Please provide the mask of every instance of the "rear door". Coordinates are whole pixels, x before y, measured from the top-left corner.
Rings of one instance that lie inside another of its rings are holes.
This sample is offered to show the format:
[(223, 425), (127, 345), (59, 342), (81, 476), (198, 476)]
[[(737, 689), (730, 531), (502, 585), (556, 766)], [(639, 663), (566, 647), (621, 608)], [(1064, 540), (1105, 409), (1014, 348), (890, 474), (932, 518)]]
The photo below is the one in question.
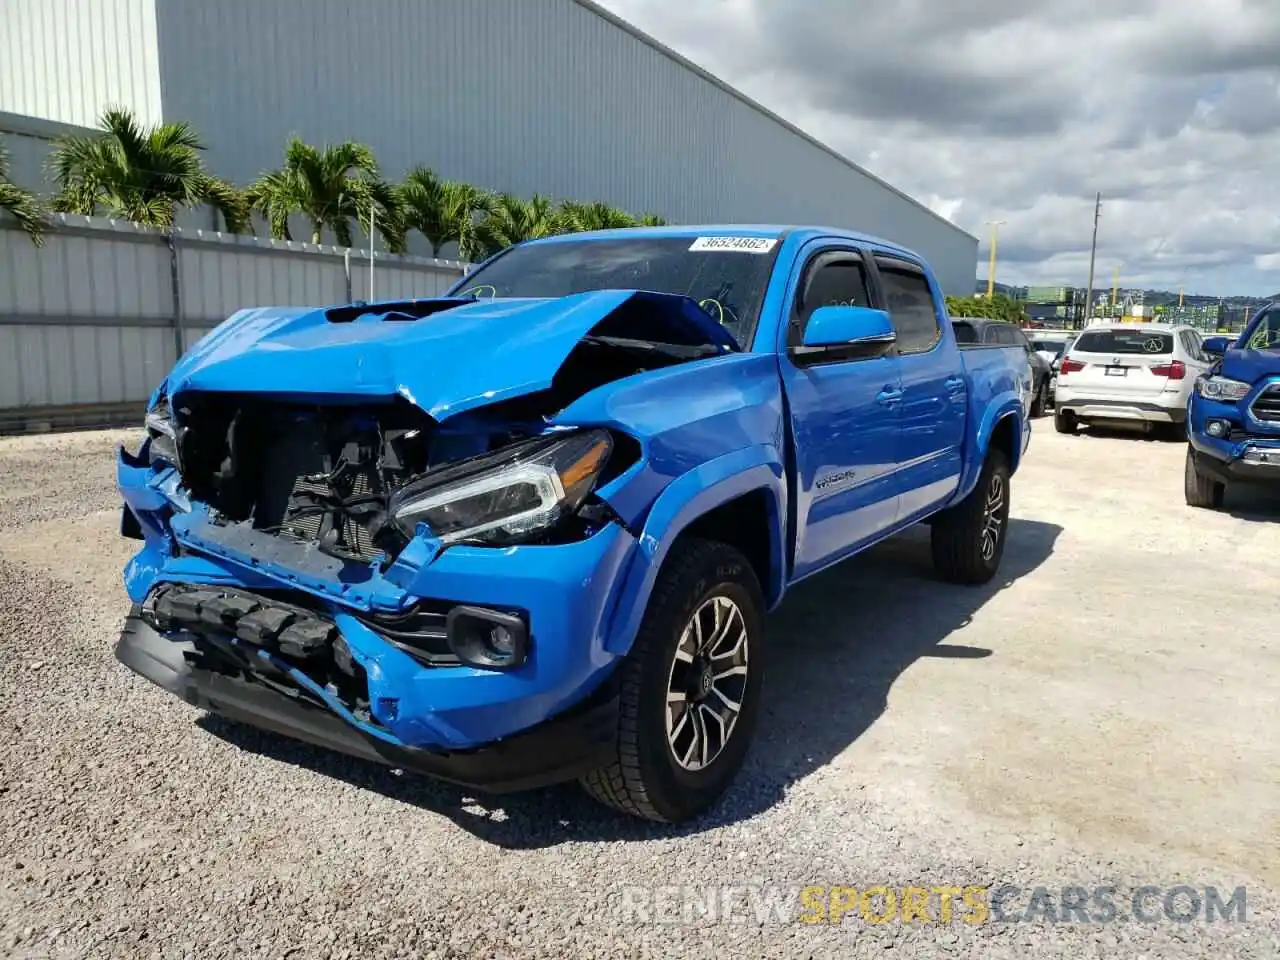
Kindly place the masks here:
[(792, 576), (797, 579), (826, 566), (889, 529), (898, 515), (898, 493), (894, 474), (902, 398), (898, 359), (895, 355), (860, 357), (838, 353), (809, 357), (792, 353), (813, 311), (823, 305), (871, 306), (871, 273), (865, 253), (849, 243), (820, 241), (809, 246), (798, 260), (802, 266), (792, 279), (786, 353), (780, 363), (794, 441), (796, 478), (794, 503), (796, 539)]
[(898, 517), (899, 523), (948, 499), (957, 488), (960, 480), (967, 394), (959, 351), (953, 339), (943, 334), (943, 324), (948, 322), (941, 300), (921, 266), (904, 259), (877, 253), (875, 260), (881, 294), (896, 332), (902, 389), (901, 432), (898, 442), (897, 482), (900, 501)]
[(1069, 358), (1084, 365), (1083, 369), (1072, 369), (1066, 382), (1075, 393), (1093, 399), (1139, 402), (1150, 402), (1158, 399), (1168, 383), (1170, 371), (1175, 358), (1176, 333), (1169, 331), (1145, 330), (1140, 327), (1093, 328), (1082, 332), (1070, 351)]

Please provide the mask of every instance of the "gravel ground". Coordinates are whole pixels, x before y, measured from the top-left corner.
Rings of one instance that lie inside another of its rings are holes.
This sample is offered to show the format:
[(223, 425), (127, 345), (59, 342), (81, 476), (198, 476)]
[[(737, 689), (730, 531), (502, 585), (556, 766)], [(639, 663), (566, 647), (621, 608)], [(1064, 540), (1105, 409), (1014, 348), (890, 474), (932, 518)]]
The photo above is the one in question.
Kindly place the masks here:
[[(208, 718), (129, 674), (110, 653), (126, 605), (119, 577), (131, 545), (118, 537), (110, 448), (133, 433), (92, 433), (0, 440), (0, 957), (308, 957), (833, 956), (1064, 957), (1275, 957), (1280, 954), (1280, 705), (1280, 652), (1275, 642), (1274, 579), (1280, 505), (1232, 495), (1224, 513), (1190, 511), (1181, 500), (1182, 446), (1123, 436), (1061, 437), (1040, 420), (1026, 467), (1014, 480), (1014, 517), (1001, 583), (973, 591), (930, 580), (925, 536), (915, 530), (797, 589), (771, 621), (772, 661), (761, 736), (732, 795), (705, 821), (673, 830), (617, 819), (568, 786), (494, 801)], [(1247, 922), (1174, 922), (1158, 914), (1155, 922), (1050, 923), (1058, 898), (1029, 922), (947, 923), (868, 923), (856, 910), (839, 924), (797, 922), (799, 886), (1018, 886), (1006, 913), (1028, 912), (1035, 888), (1114, 886), (1121, 918), (1136, 886), (1247, 888)]]

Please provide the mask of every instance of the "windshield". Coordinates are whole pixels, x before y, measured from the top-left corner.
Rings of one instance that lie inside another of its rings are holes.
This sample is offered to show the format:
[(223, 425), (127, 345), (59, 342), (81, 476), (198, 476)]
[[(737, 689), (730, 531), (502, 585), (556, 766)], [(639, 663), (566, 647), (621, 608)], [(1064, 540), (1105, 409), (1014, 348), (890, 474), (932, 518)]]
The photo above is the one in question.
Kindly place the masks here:
[(1150, 355), (1172, 354), (1173, 349), (1173, 336), (1167, 332), (1148, 331), (1139, 329), (1114, 329), (1112, 330), (1086, 331), (1080, 335), (1073, 348), (1073, 353), (1101, 353), (1119, 355), (1143, 354)]
[(552, 298), (603, 289), (636, 289), (690, 297), (726, 328), (743, 350), (749, 348), (778, 247), (776, 238), (639, 237), (635, 238), (566, 240), (515, 247), (463, 279), (452, 290), (453, 295), (506, 298)]
[(1248, 335), (1244, 342), (1245, 349), (1263, 350), (1280, 349), (1280, 309), (1270, 309), (1267, 314)]

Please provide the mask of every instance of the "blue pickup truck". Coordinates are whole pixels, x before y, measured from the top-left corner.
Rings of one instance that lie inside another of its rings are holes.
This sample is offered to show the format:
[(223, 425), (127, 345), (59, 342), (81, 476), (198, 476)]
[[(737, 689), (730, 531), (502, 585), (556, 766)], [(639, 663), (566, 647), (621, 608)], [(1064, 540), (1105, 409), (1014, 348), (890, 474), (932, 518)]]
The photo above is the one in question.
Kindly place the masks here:
[(1271, 303), (1262, 309), (1234, 342), (1227, 337), (1208, 337), (1203, 342), (1202, 349), (1216, 360), (1196, 382), (1188, 404), (1187, 431), (1189, 440), (1185, 469), (1185, 498), (1188, 505), (1212, 509), (1221, 508), (1228, 483), (1239, 481), (1269, 485), (1280, 489), (1280, 303)]
[(182, 699), (239, 722), (494, 793), (578, 778), (597, 799), (635, 816), (674, 823), (715, 802), (741, 765), (761, 706), (764, 616), (793, 584), (915, 523), (929, 521), (935, 570), (946, 581), (980, 585), (998, 572), (1008, 527), (1010, 482), (1029, 440), (1030, 372), (1023, 347), (958, 347), (929, 265), (906, 249), (858, 234), (815, 228), (639, 228), (559, 237), (514, 246), (480, 265), (440, 298), (319, 308), (263, 308), (238, 311), (184, 355), (152, 396), (140, 448), (117, 455), (123, 535), (143, 541), (124, 573), (132, 604), (115, 651), (120, 662)]

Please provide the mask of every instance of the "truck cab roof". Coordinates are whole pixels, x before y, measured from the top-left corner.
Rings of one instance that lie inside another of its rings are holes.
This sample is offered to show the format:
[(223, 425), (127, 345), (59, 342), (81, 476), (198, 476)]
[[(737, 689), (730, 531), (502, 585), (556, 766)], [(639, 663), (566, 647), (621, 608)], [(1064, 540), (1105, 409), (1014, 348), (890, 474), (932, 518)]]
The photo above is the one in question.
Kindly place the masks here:
[(816, 225), (722, 224), (702, 224), (698, 225), (661, 226), (624, 228), (564, 234), (525, 242), (529, 244), (545, 244), (634, 238), (713, 237), (735, 237), (785, 240), (796, 239), (801, 244), (820, 238), (836, 238), (894, 253), (902, 254), (923, 263), (923, 258), (915, 251), (879, 237), (841, 228)]

